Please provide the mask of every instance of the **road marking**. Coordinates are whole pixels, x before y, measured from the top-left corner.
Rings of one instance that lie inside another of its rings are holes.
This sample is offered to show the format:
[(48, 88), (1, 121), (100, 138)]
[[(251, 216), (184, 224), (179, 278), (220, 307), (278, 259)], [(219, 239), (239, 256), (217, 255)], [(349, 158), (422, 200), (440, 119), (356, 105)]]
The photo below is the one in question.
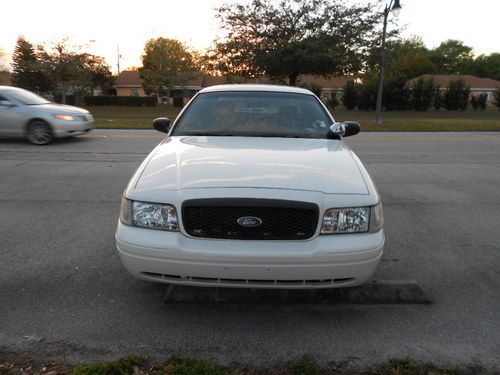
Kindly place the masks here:
[(113, 138), (134, 139), (162, 139), (166, 137), (164, 136), (158, 135), (154, 135), (132, 134), (101, 134), (96, 133), (92, 134), (88, 134), (82, 135), (79, 137), (86, 138)]

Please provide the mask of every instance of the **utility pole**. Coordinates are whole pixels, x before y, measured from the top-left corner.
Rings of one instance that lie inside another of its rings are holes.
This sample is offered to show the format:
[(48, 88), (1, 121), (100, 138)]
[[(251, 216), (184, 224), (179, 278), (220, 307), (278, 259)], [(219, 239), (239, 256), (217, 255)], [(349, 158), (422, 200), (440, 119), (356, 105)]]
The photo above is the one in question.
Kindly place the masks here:
[(120, 59), (121, 57), (119, 49), (119, 45), (117, 43), (117, 66), (118, 76), (120, 73)]
[(382, 125), (381, 110), (382, 97), (383, 89), (383, 85), (385, 70), (385, 53), (386, 33), (388, 17), (389, 13), (391, 12), (397, 17), (401, 8), (400, 1), (398, 0), (394, 0), (394, 6), (393, 4), (393, 0), (388, 5), (386, 4), (383, 15), (384, 16), (383, 23), (383, 30), (381, 48), (380, 74), (379, 78), (377, 94), (376, 105), (376, 112), (375, 125)]

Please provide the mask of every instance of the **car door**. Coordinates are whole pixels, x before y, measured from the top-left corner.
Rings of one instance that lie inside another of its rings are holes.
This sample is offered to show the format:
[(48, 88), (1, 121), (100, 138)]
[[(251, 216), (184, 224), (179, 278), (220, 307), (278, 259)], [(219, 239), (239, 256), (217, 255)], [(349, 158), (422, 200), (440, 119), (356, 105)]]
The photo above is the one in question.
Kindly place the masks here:
[(24, 133), (24, 127), (26, 120), (26, 116), (24, 113), (23, 107), (16, 104), (12, 101), (4, 94), (0, 93), (0, 135), (9, 137), (10, 136), (22, 136)]

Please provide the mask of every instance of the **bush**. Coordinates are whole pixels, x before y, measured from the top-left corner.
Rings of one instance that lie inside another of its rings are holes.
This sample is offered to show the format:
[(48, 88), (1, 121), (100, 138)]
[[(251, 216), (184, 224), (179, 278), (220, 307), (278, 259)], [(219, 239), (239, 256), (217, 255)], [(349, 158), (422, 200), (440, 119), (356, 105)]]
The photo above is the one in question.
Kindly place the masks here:
[(433, 104), (432, 104), (435, 110), (438, 110), (443, 107), (443, 103), (442, 95), (440, 89), (440, 85), (439, 85), (435, 87), (435, 90), (433, 96)]
[(480, 109), (479, 108), (479, 103), (478, 96), (476, 95), (471, 95), (470, 100), (471, 105), (474, 110)]
[(357, 104), (359, 109), (367, 111), (370, 110), (375, 110), (376, 107), (377, 89), (378, 84), (376, 79), (372, 79), (364, 82), (360, 87), (358, 91)]
[(433, 104), (433, 99), (435, 99), (435, 95), (436, 87), (432, 78), (426, 80), (420, 77), (415, 83), (411, 89), (411, 104), (414, 110), (419, 111), (427, 111)]
[(157, 102), (156, 97), (121, 96), (85, 96), (84, 101), (85, 105), (90, 106), (156, 106)]
[(299, 87), (309, 90), (312, 92), (319, 98), (321, 97), (321, 95), (323, 88), (322, 86), (314, 83), (303, 83), (305, 84), (300, 84)]
[(487, 105), (487, 101), (488, 97), (486, 93), (483, 93), (479, 95), (477, 99), (478, 103), (479, 106), (481, 110), (485, 110)]
[(407, 81), (406, 77), (402, 76), (390, 76), (385, 80), (384, 84), (382, 100), (382, 104), (386, 110), (404, 110), (410, 108), (409, 101), (410, 96), (409, 94), (409, 90), (407, 86)]
[(444, 106), (448, 111), (453, 110), (463, 110), (467, 109), (469, 100), (470, 87), (466, 85), (465, 81), (460, 79), (461, 80), (450, 81), (449, 85), (443, 96), (443, 102)]
[(500, 88), (496, 90), (493, 95), (494, 95), (494, 99), (495, 99), (494, 103), (500, 110)]
[(356, 85), (353, 80), (349, 80), (344, 86), (342, 90), (343, 91), (342, 98), (342, 103), (346, 109), (351, 110), (355, 109), (357, 105), (358, 90)]
[(326, 104), (333, 110), (337, 106), (339, 105), (339, 101), (337, 97), (338, 96), (336, 91), (331, 91), (330, 96), (330, 98), (328, 99)]

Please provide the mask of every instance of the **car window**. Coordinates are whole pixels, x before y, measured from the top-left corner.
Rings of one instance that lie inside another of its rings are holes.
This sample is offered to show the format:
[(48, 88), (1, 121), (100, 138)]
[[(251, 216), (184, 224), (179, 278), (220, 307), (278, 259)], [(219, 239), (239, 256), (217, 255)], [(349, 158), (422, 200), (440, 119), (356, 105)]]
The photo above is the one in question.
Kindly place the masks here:
[(274, 92), (238, 92), (216, 92), (199, 94), (191, 103), (177, 122), (172, 135), (188, 135), (192, 134), (201, 135), (205, 134), (216, 135), (262, 136), (324, 137), (327, 132), (332, 121), (316, 97), (307, 94)]
[(10, 89), (6, 94), (12, 99), (19, 102), (24, 105), (34, 105), (47, 104), (51, 102), (48, 100), (29, 91), (22, 89)]

